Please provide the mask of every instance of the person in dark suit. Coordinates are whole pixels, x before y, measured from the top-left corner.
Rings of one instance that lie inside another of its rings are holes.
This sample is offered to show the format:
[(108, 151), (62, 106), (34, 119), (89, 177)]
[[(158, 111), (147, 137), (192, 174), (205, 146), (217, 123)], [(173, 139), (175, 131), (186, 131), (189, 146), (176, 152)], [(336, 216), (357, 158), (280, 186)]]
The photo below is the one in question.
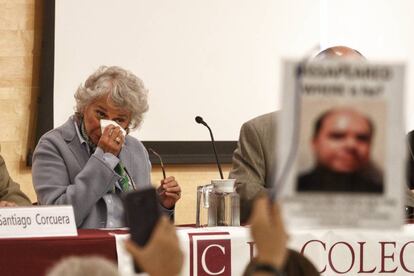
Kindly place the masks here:
[(309, 191), (330, 192), (358, 192), (383, 193), (383, 187), (382, 174), (374, 165), (370, 158), (372, 140), (374, 133), (374, 126), (370, 119), (365, 115), (351, 108), (345, 107), (340, 108), (334, 108), (327, 111), (320, 115), (315, 124), (312, 139), (312, 147), (315, 159), (315, 164), (314, 168), (299, 177), (298, 181), (297, 190), (301, 192)]
[[(121, 199), (122, 194), (135, 189), (143, 189), (151, 187), (150, 174), (151, 166), (146, 149), (140, 141), (127, 134), (129, 130), (139, 126), (148, 107), (147, 100), (147, 92), (141, 80), (133, 74), (119, 67), (107, 67), (103, 66), (90, 76), (83, 86), (79, 87), (75, 95), (76, 103), (76, 110), (75, 115), (70, 117), (66, 123), (42, 136), (34, 152), (32, 172), (34, 186), (40, 204), (52, 205), (71, 204), (73, 207), (77, 226), (81, 228), (90, 228), (121, 227), (125, 226), (123, 206)], [(179, 200), (181, 191), (180, 187), (174, 177), (168, 177), (161, 181), (159, 189), (160, 207), (168, 215), (173, 216), (175, 203)], [(103, 128), (101, 120), (110, 120), (110, 124)]]
[(19, 184), (13, 181), (9, 174), (4, 160), (0, 154), (0, 207), (7, 207), (24, 206), (31, 205), (31, 201), (20, 189)]

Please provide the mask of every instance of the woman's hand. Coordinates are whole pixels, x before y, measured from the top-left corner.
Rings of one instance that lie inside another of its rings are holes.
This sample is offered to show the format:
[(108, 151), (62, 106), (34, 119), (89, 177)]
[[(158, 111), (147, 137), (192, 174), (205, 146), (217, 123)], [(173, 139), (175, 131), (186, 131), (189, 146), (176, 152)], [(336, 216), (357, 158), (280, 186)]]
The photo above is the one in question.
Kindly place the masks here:
[(121, 128), (113, 125), (108, 125), (104, 130), (98, 142), (97, 146), (101, 148), (104, 152), (108, 152), (114, 154), (112, 155), (118, 156), (120, 152), (125, 141), (125, 137), (122, 133)]
[(160, 197), (160, 201), (163, 206), (168, 209), (169, 209), (173, 208), (175, 204), (181, 197), (181, 189), (178, 183), (173, 176), (171, 176), (161, 180), (161, 184), (158, 188), (157, 190)]

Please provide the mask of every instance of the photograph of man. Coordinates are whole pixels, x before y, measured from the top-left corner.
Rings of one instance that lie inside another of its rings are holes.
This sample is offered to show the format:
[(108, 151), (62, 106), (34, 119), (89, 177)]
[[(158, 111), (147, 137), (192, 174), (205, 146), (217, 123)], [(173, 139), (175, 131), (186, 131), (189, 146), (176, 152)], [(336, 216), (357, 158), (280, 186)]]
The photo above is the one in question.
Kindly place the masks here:
[(297, 191), (302, 192), (310, 191), (317, 192), (340, 192), (363, 193), (383, 193), (383, 178), (382, 173), (374, 164), (370, 157), (372, 144), (374, 133), (374, 124), (370, 118), (360, 112), (348, 107), (336, 107), (326, 111), (316, 119), (313, 129), (311, 144), (315, 164), (311, 170), (299, 176), (297, 186)]

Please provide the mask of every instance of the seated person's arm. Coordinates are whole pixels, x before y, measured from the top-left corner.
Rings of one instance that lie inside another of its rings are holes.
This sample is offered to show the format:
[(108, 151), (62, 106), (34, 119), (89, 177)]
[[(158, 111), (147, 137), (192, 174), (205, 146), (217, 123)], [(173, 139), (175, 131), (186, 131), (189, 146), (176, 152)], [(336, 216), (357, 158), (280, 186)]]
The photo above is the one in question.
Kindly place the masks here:
[(10, 207), (18, 205), (31, 205), (30, 199), (20, 190), (20, 186), (10, 178), (5, 163), (2, 157), (0, 155), (0, 207)]

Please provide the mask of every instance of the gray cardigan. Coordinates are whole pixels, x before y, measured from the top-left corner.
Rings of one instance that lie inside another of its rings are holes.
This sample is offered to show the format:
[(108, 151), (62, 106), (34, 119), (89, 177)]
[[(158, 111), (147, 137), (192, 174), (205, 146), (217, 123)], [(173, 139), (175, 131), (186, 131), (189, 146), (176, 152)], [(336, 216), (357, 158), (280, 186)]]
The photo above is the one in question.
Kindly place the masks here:
[[(113, 190), (115, 184), (120, 178), (96, 152), (90, 156), (79, 140), (73, 119), (71, 117), (66, 123), (42, 136), (34, 152), (32, 171), (34, 187), (40, 204), (49, 205), (61, 205), (68, 204), (73, 206), (77, 226), (81, 228), (100, 228), (106, 226), (107, 214), (106, 203), (102, 197)], [(137, 189), (151, 186), (150, 177), (151, 167), (146, 149), (140, 141), (128, 135), (120, 153), (119, 158), (132, 178)], [(122, 204), (119, 199), (118, 204)]]

